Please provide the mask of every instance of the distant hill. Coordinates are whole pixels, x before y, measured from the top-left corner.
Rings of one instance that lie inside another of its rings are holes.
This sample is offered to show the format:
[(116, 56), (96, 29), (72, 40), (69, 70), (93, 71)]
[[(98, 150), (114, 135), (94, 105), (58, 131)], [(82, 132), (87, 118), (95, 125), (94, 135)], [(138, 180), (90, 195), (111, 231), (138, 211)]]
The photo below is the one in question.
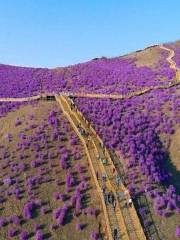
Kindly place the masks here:
[[(31, 96), (36, 95), (43, 91), (46, 92), (71, 91), (71, 92), (100, 93), (125, 94), (132, 90), (136, 90), (142, 87), (153, 85), (157, 85), (163, 82), (164, 80), (170, 82), (174, 77), (174, 72), (169, 67), (165, 59), (167, 52), (164, 51), (157, 46), (153, 46), (124, 56), (113, 58), (106, 58), (104, 57), (70, 66), (52, 69), (44, 68), (32, 68), (13, 66), (0, 64), (0, 83), (1, 81), (0, 97), (9, 97), (7, 96), (18, 97)], [(179, 59), (179, 42), (170, 45), (175, 49), (178, 54), (177, 58)]]

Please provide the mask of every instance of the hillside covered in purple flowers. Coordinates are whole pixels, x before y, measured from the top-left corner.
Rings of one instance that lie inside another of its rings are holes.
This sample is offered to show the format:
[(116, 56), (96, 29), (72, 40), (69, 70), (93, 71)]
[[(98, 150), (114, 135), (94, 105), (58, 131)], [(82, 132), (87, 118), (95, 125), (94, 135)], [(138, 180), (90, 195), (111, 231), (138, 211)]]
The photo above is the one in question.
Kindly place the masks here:
[[(136, 91), (144, 87), (163, 85), (165, 85), (173, 80), (175, 75), (173, 70), (169, 68), (169, 65), (166, 60), (168, 53), (156, 46), (148, 48), (135, 54), (131, 54), (127, 56), (112, 58), (106, 58), (104, 57), (92, 60), (88, 62), (66, 67), (53, 69), (41, 68), (30, 68), (6, 65), (0, 64), (0, 78), (1, 84), (0, 93), (0, 97), (27, 97), (39, 94), (43, 91), (49, 93), (63, 91), (91, 93), (98, 93), (125, 94), (131, 91)], [(179, 64), (179, 42), (173, 45), (171, 44), (172, 48), (176, 51), (175, 61)], [(140, 62), (144, 62), (144, 64), (139, 64)], [(149, 63), (146, 62), (148, 58)]]
[[(20, 67), (0, 64), (0, 98), (19, 98), (35, 96), (44, 93), (51, 95), (65, 92), (78, 93), (127, 95), (148, 88), (153, 90), (139, 96), (121, 99), (82, 98), (78, 97), (73, 98), (75, 104), (96, 131), (109, 151), (113, 160), (125, 177), (125, 183), (131, 195), (142, 225), (148, 240), (154, 239), (159, 240), (176, 240), (180, 238), (180, 118), (180, 84), (172, 85), (177, 82), (176, 72), (170, 66), (167, 59), (169, 53), (158, 46), (153, 46), (121, 57), (109, 58), (104, 57), (91, 60), (87, 62), (65, 67), (60, 67), (53, 69)], [(1, 171), (0, 180), (0, 239), (28, 239), (32, 236), (40, 240), (50, 236), (58, 239), (57, 234), (61, 232), (62, 236), (73, 237), (63, 225), (68, 225), (78, 231), (74, 239), (80, 239), (84, 230), (87, 239), (98, 240), (97, 222), (102, 218), (98, 200), (92, 198), (93, 189), (88, 166), (84, 151), (77, 137), (62, 113), (58, 113), (56, 104), (48, 105), (36, 102), (28, 103), (0, 102), (0, 167)], [(173, 59), (180, 69), (180, 41), (164, 45), (175, 51)], [(12, 209), (13, 203), (16, 205), (14, 215)], [(49, 188), (44, 194), (46, 184)], [(27, 111), (32, 111), (32, 115)], [(40, 223), (36, 221), (36, 217)]]

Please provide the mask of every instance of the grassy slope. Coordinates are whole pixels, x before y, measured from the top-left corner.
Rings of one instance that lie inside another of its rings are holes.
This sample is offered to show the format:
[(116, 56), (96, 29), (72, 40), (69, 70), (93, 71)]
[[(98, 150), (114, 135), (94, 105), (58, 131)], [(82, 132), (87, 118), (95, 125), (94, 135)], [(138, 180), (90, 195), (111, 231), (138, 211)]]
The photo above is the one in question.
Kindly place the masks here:
[[(33, 239), (33, 225), (35, 222), (41, 224), (43, 232), (47, 238), (51, 236), (51, 239), (59, 239), (63, 240), (70, 239), (76, 240), (83, 239), (88, 239), (92, 230), (98, 231), (98, 224), (100, 221), (103, 225), (102, 218), (101, 212), (96, 219), (95, 217), (82, 214), (76, 219), (71, 216), (68, 219), (68, 223), (58, 229), (52, 233), (49, 232), (48, 227), (53, 221), (52, 216), (52, 210), (64, 204), (60, 201), (55, 201), (52, 196), (53, 192), (57, 191), (61, 193), (65, 193), (65, 183), (57, 187), (53, 180), (56, 175), (62, 182), (64, 181), (65, 171), (60, 168), (59, 161), (60, 156), (57, 151), (57, 145), (65, 146), (71, 153), (72, 169), (76, 163), (80, 163), (84, 168), (84, 173), (88, 178), (89, 188), (85, 194), (86, 198), (84, 205), (101, 209), (99, 200), (96, 192), (91, 174), (87, 166), (87, 159), (80, 141), (77, 146), (73, 146), (70, 143), (70, 134), (74, 134), (72, 128), (69, 126), (69, 131), (65, 132), (62, 127), (61, 130), (64, 134), (66, 140), (59, 142), (55, 141), (51, 143), (51, 147), (48, 152), (55, 153), (56, 157), (53, 159), (54, 165), (53, 169), (49, 165), (51, 160), (47, 159), (43, 166), (47, 171), (46, 175), (51, 180), (47, 183), (38, 185), (36, 190), (37, 198), (43, 199), (46, 203), (45, 206), (49, 211), (46, 215), (42, 216), (38, 213), (33, 219), (23, 224), (22, 227), (17, 227), (17, 230), (24, 229), (28, 230), (32, 237), (29, 239)], [(53, 108), (59, 112), (59, 107), (56, 103), (40, 102), (33, 107), (29, 105), (20, 108), (20, 109), (10, 113), (0, 121), (0, 143), (6, 146), (13, 157), (10, 162), (18, 163), (20, 153), (16, 152), (16, 145), (18, 141), (18, 135), (21, 131), (23, 132), (26, 127), (33, 123), (39, 126), (42, 122), (46, 122), (47, 115)], [(24, 190), (22, 200), (16, 201), (14, 196), (8, 196), (0, 209), (0, 216), (7, 217), (13, 214), (22, 215), (22, 208), (26, 200), (27, 202), (27, 192), (24, 184), (25, 176), (24, 174), (18, 174), (16, 177), (22, 181), (21, 185)], [(26, 155), (24, 162), (28, 165), (31, 160), (34, 159), (34, 153), (32, 148), (25, 150), (24, 154)], [(13, 224), (9, 224), (0, 230), (0, 239), (3, 240), (7, 239), (7, 231)], [(73, 160), (73, 148), (78, 149), (82, 156), (80, 160)], [(75, 226), (78, 220), (85, 226), (82, 232), (76, 230)], [(37, 172), (37, 169), (33, 169), (29, 167), (26, 172), (26, 176), (33, 175)], [(1, 179), (9, 173), (10, 173), (10, 168), (8, 167), (1, 172)], [(23, 121), (23, 124), (15, 128), (14, 125), (17, 117)], [(7, 133), (11, 133), (13, 136), (13, 141), (10, 143), (7, 142)], [(25, 132), (26, 136), (32, 135), (35, 130), (29, 130)], [(65, 117), (61, 115), (59, 119), (69, 125)], [(48, 125), (46, 129), (47, 136), (50, 136), (51, 130)], [(30, 114), (34, 114), (35, 118), (30, 121), (29, 116)], [(73, 186), (69, 195), (70, 196), (74, 190)], [(13, 239), (18, 239), (17, 237)], [(64, 202), (70, 201), (68, 200)]]

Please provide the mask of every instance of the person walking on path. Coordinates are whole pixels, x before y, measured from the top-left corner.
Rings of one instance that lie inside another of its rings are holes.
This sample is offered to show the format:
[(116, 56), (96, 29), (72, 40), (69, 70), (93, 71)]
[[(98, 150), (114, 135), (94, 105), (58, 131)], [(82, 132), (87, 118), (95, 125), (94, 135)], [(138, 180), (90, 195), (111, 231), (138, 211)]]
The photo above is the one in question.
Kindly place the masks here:
[(104, 146), (104, 143), (102, 142), (103, 143), (99, 142), (100, 149), (101, 147), (103, 150)]
[(117, 238), (118, 232), (116, 227), (113, 231), (113, 240), (117, 240)]
[(100, 156), (98, 152), (96, 156), (98, 160), (100, 160)]
[(81, 129), (82, 127), (81, 128), (81, 124), (80, 122), (77, 126), (77, 128)]
[(96, 172), (96, 176), (97, 180), (99, 179), (99, 175), (97, 170)]
[(114, 201), (115, 201), (115, 197), (113, 193), (111, 195), (111, 200), (112, 206)]
[(109, 192), (108, 195), (108, 203), (111, 204), (112, 202), (112, 192)]
[(113, 167), (113, 175), (114, 175), (116, 171), (115, 167)]
[(115, 211), (116, 205), (116, 200), (115, 197), (112, 203), (114, 211)]
[(108, 194), (106, 190), (103, 192), (105, 204), (106, 206), (108, 203)]
[(132, 200), (133, 199), (129, 198), (128, 203), (131, 208), (132, 206)]
[(102, 176), (102, 181), (105, 182), (106, 182), (107, 175), (105, 174), (107, 173), (103, 173)]
[(99, 236), (98, 240), (103, 240), (102, 234), (101, 230), (102, 226), (101, 222), (99, 222), (98, 227), (98, 234)]
[(116, 185), (119, 186), (121, 181), (121, 179), (119, 175), (117, 174), (115, 177)]
[(107, 165), (108, 162), (106, 158), (103, 158), (102, 161), (103, 164), (106, 165)]

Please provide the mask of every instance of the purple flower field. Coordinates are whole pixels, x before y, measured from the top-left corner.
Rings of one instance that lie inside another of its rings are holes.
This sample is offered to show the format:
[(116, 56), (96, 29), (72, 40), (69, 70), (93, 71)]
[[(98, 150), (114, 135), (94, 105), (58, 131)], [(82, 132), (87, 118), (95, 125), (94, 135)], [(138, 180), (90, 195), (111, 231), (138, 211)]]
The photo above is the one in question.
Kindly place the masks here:
[(166, 85), (174, 80), (174, 71), (169, 68), (169, 65), (166, 61), (167, 52), (162, 50), (159, 52), (159, 62), (152, 68), (145, 66), (136, 67), (136, 63), (137, 59), (134, 57), (129, 58), (119, 57), (109, 59), (107, 58), (102, 58), (84, 63), (62, 68), (51, 69), (18, 67), (5, 65), (0, 64), (0, 80), (1, 82), (0, 97), (28, 97), (40, 94), (42, 91), (50, 93), (64, 91), (68, 91), (76, 93), (80, 92), (89, 93), (126, 94), (133, 91), (137, 91), (145, 87), (149, 87), (162, 85)]
[[(166, 218), (172, 214), (178, 215), (180, 210), (180, 191), (179, 184), (180, 178), (178, 170), (174, 171), (174, 166), (172, 162), (169, 165), (169, 156), (168, 152), (172, 137), (180, 126), (180, 86), (163, 90), (155, 90), (146, 94), (126, 100), (103, 100), (76, 98), (75, 102), (86, 118), (90, 121), (105, 144), (111, 151), (122, 157), (123, 155), (123, 164), (125, 167), (125, 173), (127, 177), (127, 185), (132, 196), (135, 198), (141, 193), (145, 193), (152, 204), (155, 212), (155, 216), (162, 216)], [(157, 201), (164, 202), (157, 205)]]
[[(72, 92), (79, 93), (126, 94), (150, 87), (169, 86), (169, 88), (154, 90), (144, 94), (127, 99), (120, 100), (88, 98), (74, 98), (75, 103), (86, 119), (90, 122), (109, 150), (113, 160), (120, 163), (125, 176), (125, 183), (134, 202), (143, 227), (146, 231), (152, 225), (164, 233), (160, 239), (168, 240), (180, 238), (179, 216), (180, 210), (180, 166), (179, 159), (180, 99), (180, 85), (170, 86), (175, 80), (175, 71), (171, 69), (167, 60), (168, 52), (156, 47), (147, 62), (143, 64), (143, 54), (145, 50), (121, 57), (109, 58), (104, 57), (71, 66), (52, 69), (19, 67), (0, 64), (0, 98), (18, 98), (34, 96), (44, 93)], [(0, 240), (7, 239), (55, 239), (60, 235), (69, 239), (78, 240), (83, 238), (90, 239), (98, 239), (98, 223), (103, 222), (100, 201), (97, 195), (91, 175), (88, 162), (83, 147), (68, 121), (62, 113), (57, 103), (38, 101), (30, 102), (0, 102), (0, 212)], [(166, 44), (175, 51), (174, 61), (180, 68), (180, 43)], [(137, 205), (141, 196), (148, 200), (144, 205)], [(151, 220), (147, 216), (147, 210), (152, 216)]]
[(45, 239), (59, 239), (59, 236), (70, 239), (75, 239), (79, 240), (83, 237), (90, 239), (93, 231), (97, 236), (98, 227), (98, 223), (102, 218), (101, 207), (98, 198), (93, 196), (95, 190), (89, 169), (87, 159), (82, 146), (78, 138), (72, 129), (69, 123), (60, 110), (57, 103), (36, 102), (21, 104), (15, 104), (7, 103), (1, 104), (1, 113), (3, 108), (7, 108), (7, 111), (1, 118), (0, 157), (0, 216), (0, 239), (34, 239), (38, 240)]

